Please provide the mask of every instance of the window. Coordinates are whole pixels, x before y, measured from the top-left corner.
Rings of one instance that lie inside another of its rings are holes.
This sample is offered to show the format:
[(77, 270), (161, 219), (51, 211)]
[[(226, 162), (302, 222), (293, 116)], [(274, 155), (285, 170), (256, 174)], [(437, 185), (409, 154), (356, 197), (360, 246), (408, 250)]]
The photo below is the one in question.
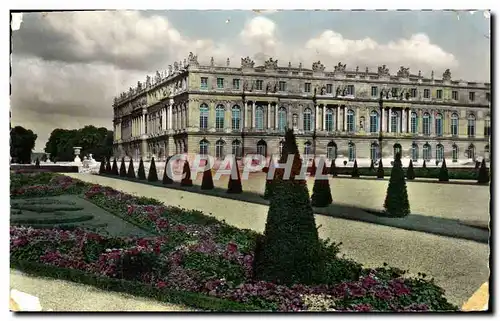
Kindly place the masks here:
[(311, 151), (311, 144), (310, 142), (306, 142), (304, 145), (304, 156), (307, 156), (312, 154)]
[(282, 141), (280, 141), (279, 146), (279, 154), (280, 158), (281, 158), (283, 154), (284, 142)]
[(224, 156), (224, 144), (225, 144), (223, 140), (218, 140), (216, 143), (216, 147), (215, 154), (216, 158), (223, 158)]
[(233, 79), (233, 89), (239, 90), (240, 88), (240, 79)]
[(470, 144), (467, 151), (468, 158), (475, 160), (475, 148), (473, 144)]
[(452, 162), (457, 162), (458, 160), (458, 152), (459, 154), (458, 146), (455, 144), (453, 144), (452, 151)]
[(459, 118), (457, 113), (453, 113), (451, 116), (451, 135), (455, 137), (458, 136), (458, 124)]
[(202, 104), (200, 107), (200, 129), (207, 129), (208, 125), (208, 107), (206, 104)]
[[(329, 132), (333, 131), (334, 127), (334, 118), (332, 109), (328, 108), (325, 112), (325, 130)], [(326, 108), (325, 106), (324, 108)]]
[(333, 160), (337, 158), (337, 147), (335, 143), (333, 142), (329, 142), (327, 146), (327, 157), (328, 159)]
[(307, 93), (311, 92), (311, 83), (305, 83), (304, 86), (304, 92), (308, 92)]
[(378, 159), (378, 144), (376, 143), (372, 143), (370, 147), (370, 158), (373, 162), (374, 161)]
[(376, 111), (372, 111), (370, 114), (370, 133), (376, 133), (379, 131), (378, 128), (379, 123), (378, 116), (378, 112)]
[(452, 91), (452, 100), (453, 100), (457, 101), (458, 99), (458, 91)]
[(398, 88), (395, 88), (395, 87), (391, 89), (391, 96), (393, 97), (397, 97), (398, 95)]
[(418, 160), (418, 153), (419, 155), (418, 145), (415, 143), (413, 143), (411, 149), (411, 157), (413, 162), (417, 162)]
[(328, 94), (332, 94), (333, 92), (333, 88), (332, 84), (327, 84), (326, 87), (326, 93)]
[(259, 106), (257, 106), (255, 110), (255, 128), (259, 130), (263, 130), (264, 126), (264, 111), (263, 107)]
[(303, 127), (304, 131), (311, 131), (312, 125), (312, 112), (310, 108), (306, 108), (304, 111), (303, 116)]
[(238, 130), (240, 129), (241, 115), (241, 111), (239, 106), (236, 105), (232, 107), (232, 130)]
[(443, 91), (440, 89), (439, 88), (436, 92), (436, 98), (438, 99), (442, 99), (442, 97)]
[(474, 137), (475, 135), (475, 124), (476, 120), (475, 115), (471, 114), (470, 114), (468, 118), (467, 133), (468, 137)]
[(486, 100), (489, 102), (491, 101), (491, 95), (488, 91), (485, 95)]
[(348, 145), (348, 160), (352, 162), (353, 161), (355, 160), (356, 156), (356, 147), (354, 143), (350, 142)]
[(398, 143), (397, 143), (393, 145), (393, 155), (395, 159), (396, 157), (396, 156), (398, 153), (401, 154), (402, 148), (400, 144)]
[(355, 92), (354, 85), (347, 85), (347, 95), (355, 95)]
[(392, 133), (396, 133), (398, 132), (399, 116), (397, 112), (396, 111), (392, 111), (391, 114), (391, 131)]
[(411, 112), (410, 127), (411, 127), (410, 130), (412, 134), (417, 134), (418, 132), (418, 120), (417, 113), (415, 112)]
[(218, 130), (219, 131), (224, 129), (224, 118), (225, 110), (223, 105), (217, 105), (216, 110), (216, 130)]
[(232, 143), (232, 154), (235, 155), (236, 158), (240, 158), (241, 156), (241, 144), (239, 140), (234, 140)]
[(423, 134), (429, 136), (430, 134), (430, 114), (426, 112), (423, 116)]
[(378, 87), (376, 86), (372, 86), (371, 89), (371, 96), (373, 97), (377, 97), (378, 95)]
[(279, 91), (282, 92), (286, 91), (286, 82), (284, 81), (279, 81)]
[(442, 162), (444, 158), (444, 148), (442, 144), (437, 144), (436, 147), (436, 160), (440, 162)]
[(204, 140), (201, 140), (199, 144), (200, 150), (200, 155), (208, 155), (208, 141)]
[(208, 87), (208, 77), (201, 77), (201, 81), (200, 86), (201, 89), (207, 89)]
[(423, 159), (426, 161), (430, 161), (431, 157), (431, 148), (429, 144), (427, 142), (423, 147)]
[(217, 88), (219, 89), (223, 89), (224, 87), (224, 79), (222, 78), (217, 78)]
[(469, 99), (472, 103), (475, 99), (475, 92), (469, 92)]
[(440, 137), (443, 136), (443, 117), (441, 113), (437, 113), (435, 119), (435, 130), (436, 136)]
[(354, 132), (355, 130), (355, 115), (353, 110), (349, 109), (347, 112), (347, 132)]
[(415, 88), (411, 88), (410, 91), (410, 97), (412, 98), (416, 98), (417, 96), (417, 89)]
[(488, 115), (485, 119), (484, 128), (484, 136), (487, 138), (491, 135), (490, 118)]
[(424, 89), (424, 98), (428, 98), (426, 99), (430, 98), (430, 90), (428, 89)]
[(263, 88), (263, 80), (256, 80), (255, 84), (256, 86), (256, 90), (262, 90)]
[(280, 107), (278, 111), (278, 130), (283, 131), (284, 131), (287, 124), (287, 113), (285, 108), (284, 107)]
[(265, 141), (262, 140), (257, 143), (257, 154), (258, 154), (262, 156), (267, 157), (267, 145)]

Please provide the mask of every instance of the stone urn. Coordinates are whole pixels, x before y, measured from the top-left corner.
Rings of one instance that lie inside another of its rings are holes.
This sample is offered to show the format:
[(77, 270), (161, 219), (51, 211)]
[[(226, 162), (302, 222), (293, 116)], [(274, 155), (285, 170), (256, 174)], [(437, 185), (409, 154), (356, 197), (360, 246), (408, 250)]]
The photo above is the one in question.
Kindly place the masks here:
[(79, 164), (83, 163), (82, 162), (79, 156), (82, 148), (80, 147), (73, 147), (75, 156), (74, 161), (74, 163)]

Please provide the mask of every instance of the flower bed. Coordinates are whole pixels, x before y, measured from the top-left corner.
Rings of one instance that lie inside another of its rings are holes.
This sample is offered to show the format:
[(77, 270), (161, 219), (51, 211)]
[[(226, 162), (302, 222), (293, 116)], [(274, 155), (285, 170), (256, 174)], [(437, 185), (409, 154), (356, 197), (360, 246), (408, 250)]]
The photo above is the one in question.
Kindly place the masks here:
[[(440, 311), (458, 309), (446, 301), (443, 291), (430, 280), (422, 278), (403, 278), (404, 272), (393, 268), (363, 269), (357, 263), (339, 256), (339, 244), (324, 243), (324, 251), (328, 253), (327, 276), (325, 284), (310, 286), (301, 285), (285, 286), (253, 279), (253, 251), (259, 234), (249, 230), (241, 230), (198, 212), (164, 205), (155, 200), (135, 197), (106, 187), (93, 185), (86, 188), (85, 198), (114, 214), (153, 232), (156, 236), (148, 238), (113, 238), (82, 230), (34, 229), (23, 227), (11, 227), (11, 262), (33, 271), (43, 270), (45, 274), (64, 275), (68, 278), (125, 290), (129, 289), (131, 293), (150, 295), (177, 303), (182, 303), (204, 309), (217, 310), (314, 311)], [(183, 300), (171, 293), (182, 293)], [(74, 179), (70, 186), (79, 184)], [(77, 189), (67, 189), (69, 193)]]

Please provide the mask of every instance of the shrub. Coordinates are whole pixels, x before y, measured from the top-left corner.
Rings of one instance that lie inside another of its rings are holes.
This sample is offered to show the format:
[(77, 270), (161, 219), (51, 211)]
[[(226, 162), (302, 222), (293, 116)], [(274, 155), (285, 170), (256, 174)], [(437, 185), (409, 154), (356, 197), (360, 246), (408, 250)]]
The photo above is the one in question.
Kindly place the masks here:
[[(313, 193), (311, 197), (311, 202), (312, 206), (319, 207), (325, 207), (329, 206), (332, 202), (332, 198), (331, 191), (328, 178), (324, 179), (316, 176), (313, 188)], [(322, 169), (322, 174), (327, 175), (326, 167), (325, 163)]]
[(425, 159), (422, 166), (423, 169), (426, 169), (427, 168)]
[(214, 184), (212, 174), (212, 170), (211, 166), (210, 161), (211, 160), (207, 159), (207, 165), (208, 168), (204, 171), (202, 179), (201, 189), (204, 190), (210, 190), (214, 189)]
[(124, 157), (123, 157), (121, 162), (119, 175), (121, 176), (119, 177), (126, 177), (127, 175), (126, 167), (125, 165), (125, 161)]
[(172, 165), (169, 166), (169, 161), (171, 160), (172, 156), (169, 156), (166, 161), (162, 180), (162, 184), (169, 185), (169, 184), (173, 184), (173, 178)]
[(285, 164), (289, 154), (295, 154), (291, 172), (291, 176), (288, 180), (283, 179), (283, 169), (277, 169), (277, 171), (264, 234), (257, 243), (255, 251), (254, 269), (255, 277), (261, 280), (271, 281), (280, 284), (310, 284), (318, 282), (323, 277), (324, 263), (313, 211), (309, 198), (308, 188), (305, 180), (294, 179), (299, 174), (302, 166), (293, 130), (287, 130), (282, 155), (280, 162)]
[(330, 175), (333, 177), (337, 176), (337, 170), (336, 165), (335, 163), (336, 159), (333, 159), (330, 166)]
[(269, 168), (268, 166), (266, 174), (266, 179), (265, 190), (263, 198), (266, 199), (270, 199), (272, 196), (272, 192), (273, 184), (272, 186), (275, 176), (276, 172), (273, 173), (273, 176), (270, 180), (268, 177), (268, 173), (272, 164), (270, 161)]
[(382, 159), (380, 159), (379, 162), (377, 170), (377, 178), (384, 178), (384, 173), (385, 173), (384, 171)]
[(410, 158), (410, 162), (408, 167), (406, 176), (408, 180), (412, 180), (415, 179), (415, 174), (413, 166), (413, 163), (411, 159)]
[(136, 178), (135, 173), (135, 171), (133, 163), (133, 159), (131, 158), (129, 162), (128, 172), (127, 173), (127, 177), (130, 178), (134, 179)]
[(105, 160), (102, 160), (101, 163), (99, 171), (99, 175), (100, 173), (101, 175), (106, 173), (106, 167), (105, 162), (106, 164)]
[(138, 171), (138, 172), (137, 176), (139, 180), (145, 180), (146, 178), (145, 170), (143, 160), (141, 156)]
[(375, 169), (374, 165), (374, 161), (372, 158), (369, 169), (370, 171), (374, 171)]
[(150, 164), (150, 166), (148, 175), (147, 180), (150, 182), (156, 182), (158, 181), (158, 177), (155, 164), (154, 157), (152, 157)]
[(445, 159), (443, 159), (442, 165), (439, 172), (439, 177), (438, 177), (440, 182), (447, 182), (449, 181), (449, 177), (448, 170), (447, 168)]
[(355, 159), (354, 164), (351, 174), (351, 177), (355, 178), (359, 178), (360, 176), (358, 169), (357, 160), (356, 161)]
[(407, 216), (410, 212), (410, 205), (409, 205), (407, 189), (403, 170), (401, 160), (401, 154), (397, 153), (395, 158), (394, 165), (392, 169), (384, 205), (385, 210), (388, 215), (392, 217), (402, 217)]
[(35, 166), (36, 168), (40, 168), (40, 161), (38, 157), (37, 157), (35, 162)]
[(106, 164), (106, 173), (108, 174), (112, 174), (111, 161), (109, 157)]
[(111, 174), (114, 175), (118, 176), (119, 175), (118, 168), (116, 160), (116, 158), (114, 158), (112, 167)]
[[(237, 162), (234, 158), (233, 165), (231, 168), (231, 174), (228, 183), (227, 193), (236, 194), (242, 193), (242, 186), (240, 174), (238, 167), (238, 163)], [(236, 176), (236, 178), (233, 177)]]
[(486, 166), (486, 163), (484, 157), (481, 163), (481, 167), (479, 168), (478, 177), (478, 183), (481, 184), (486, 184), (490, 182), (490, 177), (488, 169)]
[(346, 166), (348, 162), (344, 160), (343, 162), (344, 166)]
[(187, 160), (184, 162), (183, 171), (183, 177), (180, 184), (182, 185), (180, 186), (185, 186), (190, 187), (188, 186), (193, 186), (193, 183), (191, 177), (191, 172), (189, 163)]

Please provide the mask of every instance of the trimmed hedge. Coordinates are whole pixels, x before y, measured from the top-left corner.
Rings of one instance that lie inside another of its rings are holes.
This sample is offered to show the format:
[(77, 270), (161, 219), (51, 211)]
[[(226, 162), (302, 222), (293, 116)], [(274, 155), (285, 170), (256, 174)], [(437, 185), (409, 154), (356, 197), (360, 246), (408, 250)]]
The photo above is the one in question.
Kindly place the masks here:
[(135, 171), (132, 158), (131, 157), (129, 164), (127, 175), (128, 179), (129, 178), (135, 179), (136, 178), (135, 173)]
[(187, 160), (184, 162), (183, 169), (183, 177), (180, 183), (181, 186), (185, 186), (189, 187), (193, 186), (193, 183), (191, 177), (191, 171), (190, 166), (188, 161)]
[(481, 167), (479, 168), (478, 177), (478, 183), (481, 184), (486, 184), (490, 182), (490, 174), (488, 168), (486, 167), (486, 163), (484, 158), (481, 163)]
[(126, 167), (125, 165), (125, 161), (124, 156), (121, 161), (120, 169), (119, 174), (122, 177), (126, 177), (127, 175)]
[(150, 163), (150, 166), (148, 175), (147, 180), (151, 182), (155, 182), (158, 181), (158, 177), (155, 163), (154, 158), (153, 156)]
[(166, 159), (165, 166), (162, 180), (162, 184), (168, 185), (169, 184), (173, 184), (174, 182), (172, 178), (173, 177), (172, 168), (172, 164), (169, 166), (168, 167), (170, 159), (171, 161), (172, 156), (170, 156)]
[(146, 177), (144, 165), (142, 157), (141, 156), (138, 171), (137, 178), (140, 180), (146, 180)]
[(111, 173), (113, 175), (118, 176), (119, 174), (116, 158), (114, 158), (112, 166)]

